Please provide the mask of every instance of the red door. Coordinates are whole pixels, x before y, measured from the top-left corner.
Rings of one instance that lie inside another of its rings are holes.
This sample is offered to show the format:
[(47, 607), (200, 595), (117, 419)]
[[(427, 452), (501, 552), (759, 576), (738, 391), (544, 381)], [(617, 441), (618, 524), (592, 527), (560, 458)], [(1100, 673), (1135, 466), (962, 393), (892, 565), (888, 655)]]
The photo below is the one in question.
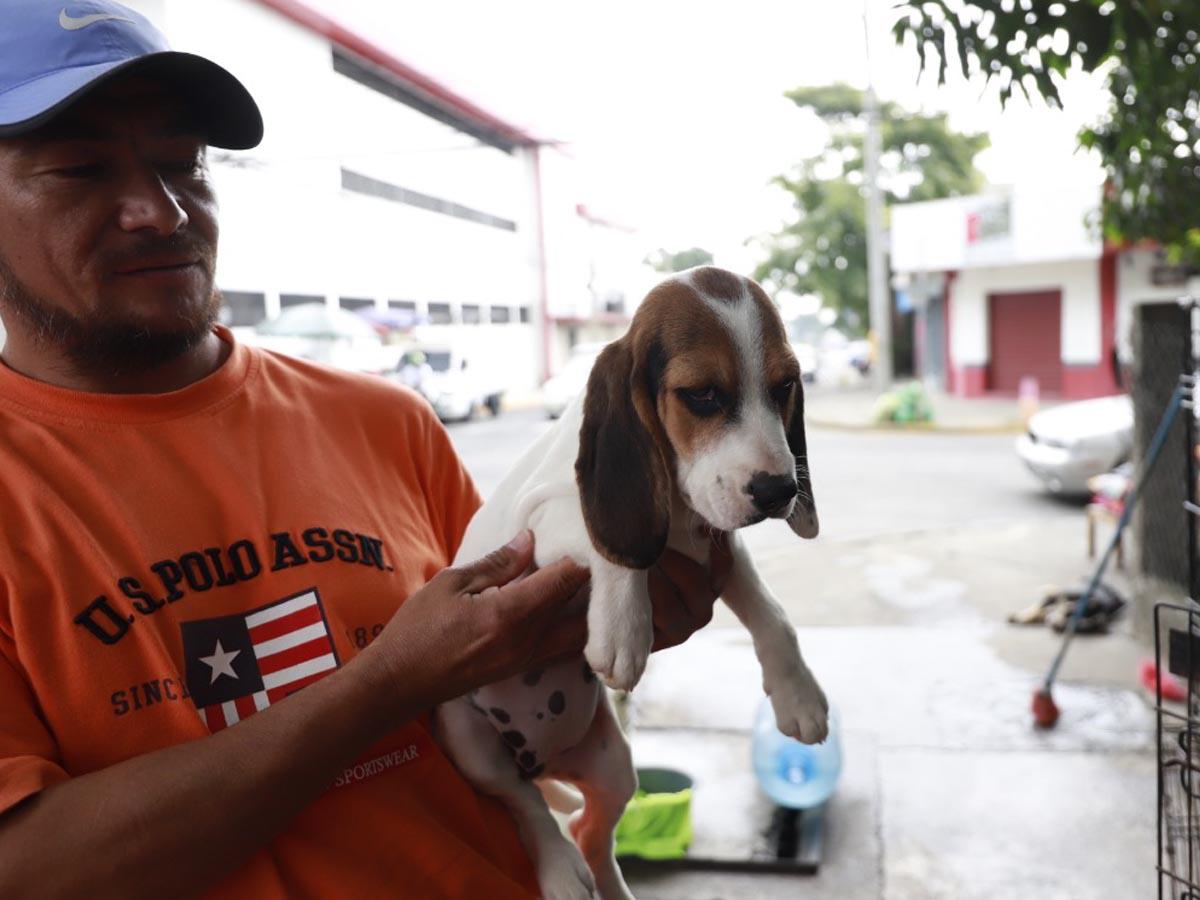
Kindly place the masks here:
[(1062, 390), (1061, 338), (1061, 291), (992, 294), (988, 295), (990, 361), (988, 387), (995, 391), (1016, 392), (1022, 378), (1028, 376), (1036, 377), (1041, 392), (1056, 393)]

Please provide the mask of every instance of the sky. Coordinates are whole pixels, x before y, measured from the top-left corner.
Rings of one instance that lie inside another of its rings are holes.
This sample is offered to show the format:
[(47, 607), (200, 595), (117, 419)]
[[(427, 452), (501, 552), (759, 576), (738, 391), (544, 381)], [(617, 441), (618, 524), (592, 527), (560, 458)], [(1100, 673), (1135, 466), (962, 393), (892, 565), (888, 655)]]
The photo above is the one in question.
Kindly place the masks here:
[(893, 0), (607, 0), (603, 4), (564, 0), (451, 0), (403, 4), (373, 0), (307, 0), (311, 4), (478, 105), (544, 139), (559, 141), (580, 167), (582, 201), (601, 216), (637, 227), (648, 246), (676, 250), (698, 245), (716, 253), (718, 263), (747, 271), (759, 255), (747, 240), (776, 230), (789, 215), (788, 197), (769, 180), (822, 147), (824, 127), (783, 97), (790, 88), (843, 81), (865, 88), (868, 75), (864, 7), (870, 24), (871, 71), (878, 95), (914, 111), (947, 112), (955, 129), (988, 132), (993, 145), (975, 160), (991, 185), (1102, 181), (1096, 159), (1076, 150), (1075, 136), (1081, 126), (1100, 117), (1105, 107), (1100, 78), (1073, 73), (1064, 88), (1065, 110), (1016, 102), (1003, 112), (992, 88), (960, 81), (939, 89), (931, 76), (919, 82), (916, 52), (896, 45), (890, 34)]

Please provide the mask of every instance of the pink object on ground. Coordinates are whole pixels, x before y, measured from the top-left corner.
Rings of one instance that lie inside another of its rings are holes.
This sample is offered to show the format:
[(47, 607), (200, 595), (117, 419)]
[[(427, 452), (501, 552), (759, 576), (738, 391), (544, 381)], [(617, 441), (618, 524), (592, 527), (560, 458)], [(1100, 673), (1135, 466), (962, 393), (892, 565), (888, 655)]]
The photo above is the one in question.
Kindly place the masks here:
[(1186, 686), (1180, 679), (1169, 673), (1160, 673), (1154, 659), (1144, 659), (1139, 666), (1139, 678), (1144, 688), (1151, 692), (1156, 692), (1157, 683), (1161, 678), (1161, 694), (1164, 699), (1179, 702), (1186, 700), (1187, 694)]

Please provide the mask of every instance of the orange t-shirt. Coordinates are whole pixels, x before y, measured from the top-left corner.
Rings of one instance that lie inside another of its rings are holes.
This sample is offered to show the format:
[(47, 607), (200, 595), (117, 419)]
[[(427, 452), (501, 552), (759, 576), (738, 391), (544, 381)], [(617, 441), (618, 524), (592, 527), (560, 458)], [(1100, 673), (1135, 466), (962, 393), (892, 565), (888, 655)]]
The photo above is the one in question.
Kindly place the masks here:
[[(443, 428), (417, 395), (374, 376), (354, 376), (238, 345), (227, 330), (217, 332), (234, 350), (218, 372), (180, 391), (154, 396), (93, 395), (53, 388), (0, 367), (0, 757), (0, 811), (63, 780), (232, 725), (351, 659), (387, 623), (396, 606), (449, 563), (479, 499)], [(536, 892), (536, 877), (507, 811), (471, 789), (436, 745), (422, 716), (363, 754), (279, 836), (213, 892), (222, 897), (528, 897)]]

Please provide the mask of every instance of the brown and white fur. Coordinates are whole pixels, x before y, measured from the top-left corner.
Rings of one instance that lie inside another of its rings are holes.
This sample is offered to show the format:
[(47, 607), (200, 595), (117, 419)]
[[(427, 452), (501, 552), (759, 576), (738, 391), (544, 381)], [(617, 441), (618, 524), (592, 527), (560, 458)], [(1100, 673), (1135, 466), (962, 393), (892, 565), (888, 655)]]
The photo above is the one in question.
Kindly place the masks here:
[[(806, 742), (820, 742), (827, 733), (825, 696), (800, 655), (794, 629), (753, 566), (736, 529), (768, 517), (784, 519), (803, 538), (818, 534), (805, 442), (801, 373), (776, 309), (758, 284), (717, 268), (703, 267), (673, 276), (653, 289), (638, 310), (627, 334), (600, 353), (584, 394), (521, 459), (470, 524), (456, 559), (476, 559), (524, 528), (534, 531), (537, 566), (567, 555), (592, 572), (585, 660), (576, 659), (481, 689), (438, 708), (437, 736), (456, 765), (477, 788), (506, 802), (535, 863), (543, 896), (555, 900), (600, 896), (608, 900), (631, 897), (613, 857), (613, 829), (637, 785), (629, 747), (593, 671), (610, 687), (629, 690), (645, 669), (653, 638), (647, 573), (668, 546), (706, 564), (712, 532), (727, 532), (734, 563), (722, 598), (750, 631), (780, 731)], [(581, 790), (585, 804), (569, 821), (574, 844), (557, 827), (533, 778), (567, 781)]]

